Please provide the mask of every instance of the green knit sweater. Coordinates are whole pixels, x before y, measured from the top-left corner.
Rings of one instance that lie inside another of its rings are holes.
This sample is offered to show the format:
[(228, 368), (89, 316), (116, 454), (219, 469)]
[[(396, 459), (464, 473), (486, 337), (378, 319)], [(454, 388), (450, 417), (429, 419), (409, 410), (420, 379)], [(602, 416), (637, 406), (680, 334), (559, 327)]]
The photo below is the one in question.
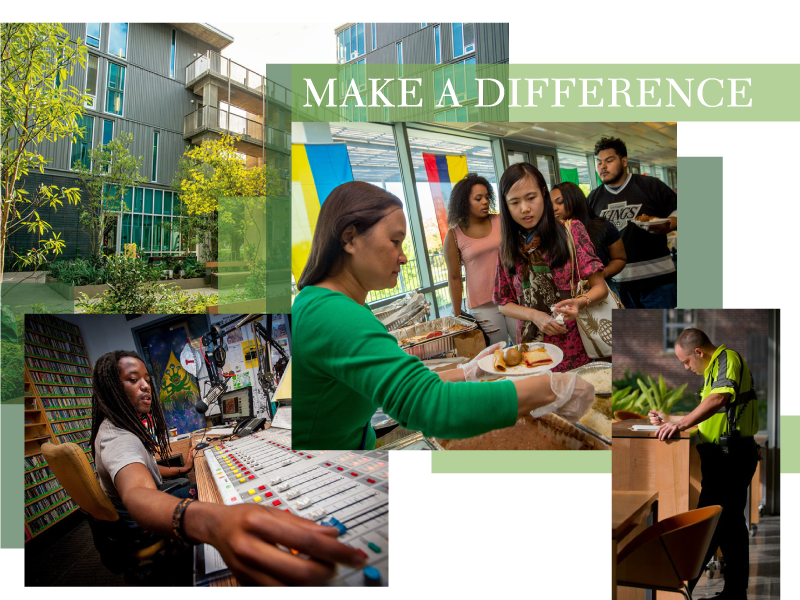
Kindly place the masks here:
[(516, 390), (512, 382), (484, 383), (444, 382), (417, 358), (409, 355), (399, 348), (395, 339), (365, 306), (360, 305), (343, 294), (314, 286), (307, 286), (297, 296), (293, 305), (293, 404), (292, 443), (294, 449), (360, 449), (366, 427), (365, 449), (374, 449), (376, 437), (368, 422), (379, 407), (403, 427), (440, 438), (465, 438), (515, 424), (517, 412)]

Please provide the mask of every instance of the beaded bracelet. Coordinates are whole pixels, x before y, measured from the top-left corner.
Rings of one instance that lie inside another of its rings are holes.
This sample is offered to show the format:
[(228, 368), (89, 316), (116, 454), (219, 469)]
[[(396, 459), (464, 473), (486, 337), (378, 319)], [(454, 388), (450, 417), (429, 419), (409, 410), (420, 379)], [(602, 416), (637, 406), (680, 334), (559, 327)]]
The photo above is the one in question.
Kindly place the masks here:
[(174, 536), (181, 541), (188, 543), (193, 543), (184, 535), (183, 528), (183, 517), (186, 509), (190, 503), (195, 502), (196, 499), (186, 498), (176, 505), (172, 517), (172, 527)]

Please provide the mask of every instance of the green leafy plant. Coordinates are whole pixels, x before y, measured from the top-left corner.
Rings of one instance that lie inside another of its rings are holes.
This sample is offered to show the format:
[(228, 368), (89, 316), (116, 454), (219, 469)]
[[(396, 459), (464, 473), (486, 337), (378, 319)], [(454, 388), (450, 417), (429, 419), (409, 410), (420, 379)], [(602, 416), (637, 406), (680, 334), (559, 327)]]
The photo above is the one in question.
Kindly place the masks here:
[(637, 380), (641, 379), (644, 380), (646, 375), (639, 370), (634, 373), (630, 373), (630, 368), (626, 368), (622, 378), (613, 380), (612, 384), (615, 389), (622, 389), (629, 386), (635, 389), (637, 386)]
[(671, 412), (672, 407), (682, 398), (683, 392), (688, 384), (684, 384), (676, 389), (669, 390), (664, 381), (663, 377), (659, 375), (657, 384), (650, 376), (647, 376), (647, 387), (641, 379), (636, 380), (649, 410), (655, 410), (667, 413)]
[(628, 386), (619, 390), (615, 390), (612, 395), (612, 411), (615, 412), (618, 410), (624, 410), (632, 412), (638, 412), (640, 400), (640, 390), (633, 390), (632, 386)]

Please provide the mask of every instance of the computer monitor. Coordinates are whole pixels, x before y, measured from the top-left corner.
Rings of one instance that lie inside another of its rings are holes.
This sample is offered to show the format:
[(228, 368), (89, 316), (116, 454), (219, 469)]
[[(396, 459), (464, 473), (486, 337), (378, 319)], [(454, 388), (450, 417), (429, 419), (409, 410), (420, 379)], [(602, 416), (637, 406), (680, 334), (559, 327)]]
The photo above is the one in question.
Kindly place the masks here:
[(254, 418), (253, 409), (252, 386), (248, 386), (242, 388), (226, 392), (220, 398), (220, 407), (223, 421), (229, 421), (239, 419), (245, 417)]

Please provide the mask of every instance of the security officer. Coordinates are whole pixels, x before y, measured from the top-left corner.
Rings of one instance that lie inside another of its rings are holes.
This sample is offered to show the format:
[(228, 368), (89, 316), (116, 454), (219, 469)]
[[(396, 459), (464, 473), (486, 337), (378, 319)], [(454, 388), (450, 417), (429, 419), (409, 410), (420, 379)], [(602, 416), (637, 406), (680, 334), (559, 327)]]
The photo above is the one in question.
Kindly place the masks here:
[[(749, 538), (744, 514), (748, 488), (760, 457), (759, 448), (753, 437), (758, 430), (759, 423), (756, 398), (749, 369), (739, 354), (723, 345), (714, 346), (704, 332), (693, 328), (684, 330), (675, 342), (675, 353), (686, 369), (703, 376), (704, 382), (699, 406), (686, 416), (669, 416), (659, 411), (651, 411), (649, 415), (652, 424), (660, 426), (656, 436), (663, 441), (680, 432), (699, 424), (700, 443), (698, 449), (701, 459), (702, 482), (698, 508), (715, 505), (723, 506), (723, 510), (703, 564), (707, 564), (719, 546), (726, 561), (724, 590), (712, 600), (746, 600), (749, 568)], [(699, 577), (689, 583), (690, 592), (696, 585)]]

